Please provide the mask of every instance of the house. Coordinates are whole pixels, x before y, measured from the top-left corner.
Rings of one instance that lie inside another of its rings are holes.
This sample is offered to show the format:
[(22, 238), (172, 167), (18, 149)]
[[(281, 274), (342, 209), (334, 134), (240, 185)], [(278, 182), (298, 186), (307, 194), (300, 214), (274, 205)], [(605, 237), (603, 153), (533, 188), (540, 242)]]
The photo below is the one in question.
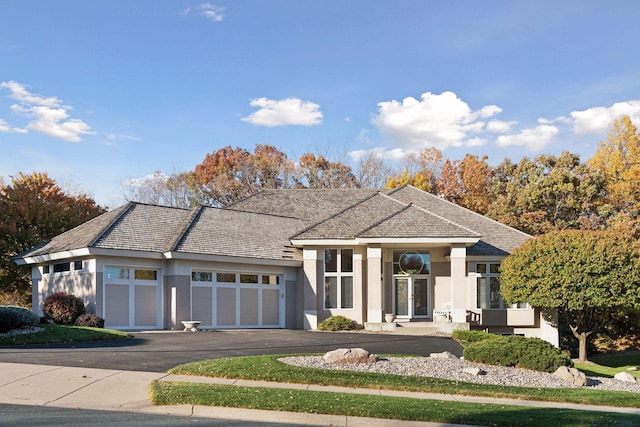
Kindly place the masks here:
[[(558, 345), (557, 328), (537, 309), (524, 302), (508, 307), (500, 297), (500, 261), (531, 236), (411, 186), (384, 192), (365, 189), (296, 189), (264, 190), (223, 209), (201, 206), (188, 210), (129, 202), (16, 257), (16, 263), (32, 266), (34, 311), (41, 310), (44, 298), (57, 290), (72, 293), (88, 302), (88, 310), (104, 318), (108, 327), (119, 329), (182, 329), (181, 321), (197, 319), (203, 328), (273, 328), (316, 329), (319, 322), (333, 315), (343, 315), (373, 330), (389, 329), (404, 322), (431, 322), (443, 330), (477, 327), (491, 332), (539, 337)], [(385, 314), (394, 314), (394, 324), (385, 323)]]

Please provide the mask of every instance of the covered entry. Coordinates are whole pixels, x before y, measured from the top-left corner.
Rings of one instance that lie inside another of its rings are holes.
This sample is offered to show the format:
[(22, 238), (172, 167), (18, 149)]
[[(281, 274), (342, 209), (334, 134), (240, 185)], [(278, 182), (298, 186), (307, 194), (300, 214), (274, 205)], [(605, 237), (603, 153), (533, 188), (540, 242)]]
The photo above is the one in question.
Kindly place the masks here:
[(393, 307), (394, 313), (398, 319), (426, 319), (431, 317), (431, 305), (430, 256), (429, 251), (407, 251), (395, 250), (393, 253)]
[(284, 328), (284, 291), (282, 275), (226, 272), (193, 271), (191, 278), (191, 318), (202, 322), (200, 327), (219, 328)]
[(161, 329), (161, 289), (158, 270), (152, 269), (121, 267), (113, 267), (105, 267), (103, 275), (104, 289), (104, 305), (103, 309), (105, 321), (105, 326), (117, 329)]

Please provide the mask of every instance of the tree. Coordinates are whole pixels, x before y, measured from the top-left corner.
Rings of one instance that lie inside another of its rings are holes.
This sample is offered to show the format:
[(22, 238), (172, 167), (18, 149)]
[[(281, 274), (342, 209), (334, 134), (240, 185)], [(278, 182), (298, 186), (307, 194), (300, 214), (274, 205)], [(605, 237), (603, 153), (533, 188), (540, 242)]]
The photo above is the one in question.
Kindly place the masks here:
[(604, 196), (599, 204), (599, 212), (604, 226), (608, 228), (616, 228), (630, 233), (636, 236), (640, 236), (640, 133), (632, 122), (629, 116), (623, 116), (614, 121), (606, 141), (600, 143), (597, 151), (588, 164), (600, 172), (604, 176), (605, 184)]
[(384, 160), (380, 154), (370, 150), (366, 155), (362, 156), (358, 161), (355, 174), (357, 186), (360, 188), (376, 189), (384, 187), (391, 170), (385, 165)]
[(256, 192), (264, 188), (287, 188), (291, 186), (290, 174), (292, 166), (285, 154), (271, 146), (263, 145), (256, 145), (253, 154), (246, 150), (238, 147), (234, 149), (229, 146), (220, 149), (213, 153), (207, 154), (203, 162), (195, 167), (195, 179), (200, 193), (206, 203), (215, 206), (222, 206), (227, 205)]
[(537, 235), (556, 230), (585, 228), (595, 211), (595, 204), (602, 194), (603, 180), (598, 171), (580, 162), (579, 156), (568, 152), (563, 152), (560, 156), (546, 155), (538, 155), (532, 160), (524, 156), (517, 165), (507, 159), (495, 168), (491, 187), (495, 200), (489, 207), (487, 215), (496, 220), (530, 234)]
[(640, 308), (640, 249), (637, 241), (621, 233), (610, 231), (590, 231), (566, 230), (554, 232), (529, 240), (504, 260), (501, 266), (501, 292), (505, 301), (510, 304), (526, 302), (537, 308), (556, 309), (567, 321), (572, 333), (579, 342), (579, 360), (583, 362), (587, 359), (586, 345), (588, 337), (601, 326), (607, 315), (629, 312)]
[(493, 173), (492, 168), (487, 162), (488, 157), (484, 156), (481, 158), (467, 153), (462, 160), (451, 161), (447, 159), (443, 164), (441, 176), (437, 181), (437, 193), (442, 195), (446, 199), (459, 205), (484, 215), (492, 202), (491, 183)]
[(299, 188), (308, 188), (312, 189), (327, 188), (357, 188), (357, 183), (356, 178), (349, 166), (339, 161), (329, 161), (322, 155), (317, 156), (312, 153), (306, 153), (301, 156), (298, 162), (295, 179)]
[(0, 188), (0, 293), (17, 293), (27, 298), (30, 294), (31, 289), (30, 270), (15, 264), (12, 257), (30, 248), (83, 223), (105, 212), (105, 209), (97, 205), (93, 199), (84, 193), (67, 193), (46, 174), (35, 172), (29, 175), (21, 173), (11, 179), (9, 184)]
[(385, 188), (390, 189), (397, 188), (406, 185), (411, 185), (424, 191), (429, 192), (436, 192), (437, 181), (441, 176), (443, 165), (443, 159), (442, 152), (434, 147), (427, 147), (418, 155), (412, 153), (408, 154), (405, 161), (405, 167), (402, 173), (387, 177)]

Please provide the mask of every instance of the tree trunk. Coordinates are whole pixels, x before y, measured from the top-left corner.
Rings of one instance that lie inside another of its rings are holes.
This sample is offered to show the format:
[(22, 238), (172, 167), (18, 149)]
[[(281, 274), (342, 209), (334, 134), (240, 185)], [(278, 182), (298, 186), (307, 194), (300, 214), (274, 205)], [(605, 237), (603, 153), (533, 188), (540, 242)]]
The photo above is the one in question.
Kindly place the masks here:
[(587, 339), (591, 332), (583, 331), (578, 333), (578, 327), (576, 326), (568, 325), (573, 334), (579, 341), (579, 354), (578, 359), (581, 364), (587, 362)]
[(578, 359), (580, 363), (584, 363), (587, 362), (587, 340), (588, 334), (585, 332), (581, 332), (577, 337), (579, 341), (579, 354)]

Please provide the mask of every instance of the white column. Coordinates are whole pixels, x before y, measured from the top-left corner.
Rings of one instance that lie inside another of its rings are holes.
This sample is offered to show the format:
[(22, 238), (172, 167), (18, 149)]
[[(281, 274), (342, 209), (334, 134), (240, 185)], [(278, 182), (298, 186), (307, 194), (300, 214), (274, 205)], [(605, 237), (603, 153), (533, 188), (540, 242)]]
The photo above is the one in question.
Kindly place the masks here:
[(317, 281), (318, 265), (318, 250), (304, 248), (303, 253), (304, 289), (304, 330), (317, 329), (318, 319), (317, 307), (318, 305), (318, 295), (317, 291), (318, 287)]
[(451, 286), (452, 322), (457, 323), (465, 323), (468, 306), (467, 296), (468, 292), (467, 286), (466, 261), (466, 246), (455, 246), (451, 248), (450, 256), (451, 270)]
[(383, 322), (383, 305), (384, 301), (383, 294), (383, 289), (381, 273), (382, 269), (382, 248), (378, 247), (367, 247), (367, 282), (366, 286), (367, 292), (367, 322), (378, 323)]

